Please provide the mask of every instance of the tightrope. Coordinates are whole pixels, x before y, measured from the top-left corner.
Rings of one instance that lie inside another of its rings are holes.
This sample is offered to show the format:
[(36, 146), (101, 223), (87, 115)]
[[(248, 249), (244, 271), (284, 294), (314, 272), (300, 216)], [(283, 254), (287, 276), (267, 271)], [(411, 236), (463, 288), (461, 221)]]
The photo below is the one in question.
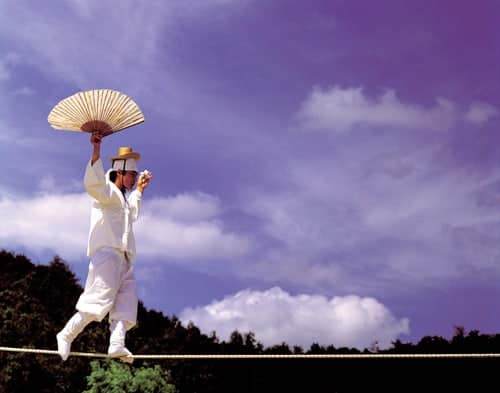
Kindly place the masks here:
[[(419, 354), (364, 353), (360, 354), (155, 354), (150, 355), (144, 354), (133, 355), (133, 359), (164, 359), (168, 360), (199, 359), (358, 359), (391, 358), (500, 358), (500, 353), (425, 353)], [(0, 347), (0, 351), (6, 352), (29, 353), (51, 355), (60, 355), (56, 350), (51, 350), (31, 348)], [(71, 352), (69, 356), (74, 356), (96, 358), (110, 358), (107, 354), (101, 353)]]

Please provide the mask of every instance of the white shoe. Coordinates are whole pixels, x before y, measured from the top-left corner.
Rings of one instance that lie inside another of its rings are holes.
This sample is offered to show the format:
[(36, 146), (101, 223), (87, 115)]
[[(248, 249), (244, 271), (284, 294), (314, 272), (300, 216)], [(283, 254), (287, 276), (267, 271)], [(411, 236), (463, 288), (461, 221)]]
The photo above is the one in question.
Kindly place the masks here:
[(126, 363), (132, 363), (134, 359), (132, 353), (125, 347), (121, 345), (110, 345), (108, 349), (108, 356), (112, 358), (118, 358), (122, 361)]
[(134, 358), (132, 354), (125, 346), (126, 326), (124, 321), (112, 321), (110, 328), (111, 332), (110, 340), (110, 344), (108, 350), (108, 355), (113, 358), (118, 358), (122, 361), (128, 363), (132, 363)]
[(61, 357), (63, 361), (66, 361), (69, 356), (70, 351), (71, 347), (71, 341), (69, 341), (63, 338), (62, 332), (61, 332), (56, 335), (58, 350), (58, 352)]
[(84, 328), (93, 320), (93, 315), (81, 312), (76, 312), (72, 317), (67, 323), (63, 329), (56, 335), (58, 350), (58, 352), (61, 357), (63, 361), (66, 361), (70, 353), (71, 347), (71, 343)]

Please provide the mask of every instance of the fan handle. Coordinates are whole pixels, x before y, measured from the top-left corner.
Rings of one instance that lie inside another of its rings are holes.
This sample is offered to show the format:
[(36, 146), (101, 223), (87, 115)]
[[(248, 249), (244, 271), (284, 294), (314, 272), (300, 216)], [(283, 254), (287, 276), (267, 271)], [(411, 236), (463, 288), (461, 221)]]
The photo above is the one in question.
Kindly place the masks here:
[(98, 120), (93, 120), (87, 122), (83, 124), (82, 125), (80, 129), (85, 132), (95, 133), (99, 133), (100, 134), (104, 137), (109, 135), (113, 133), (113, 131), (110, 125), (105, 122)]

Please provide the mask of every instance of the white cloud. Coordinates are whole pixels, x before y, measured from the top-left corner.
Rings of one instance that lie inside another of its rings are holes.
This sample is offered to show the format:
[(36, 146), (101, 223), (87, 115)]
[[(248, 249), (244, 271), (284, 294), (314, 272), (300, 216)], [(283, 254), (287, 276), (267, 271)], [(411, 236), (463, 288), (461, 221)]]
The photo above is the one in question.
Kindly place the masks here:
[(463, 169), (437, 171), (434, 163), (436, 151), (429, 149), (407, 153), (401, 144), (401, 151), (382, 155), (375, 149), (355, 147), (357, 156), (365, 158), (358, 161), (346, 159), (353, 156), (353, 152), (341, 153), (335, 151), (332, 159), (295, 160), (286, 176), (287, 186), (271, 193), (266, 190), (248, 193), (244, 204), (249, 215), (258, 217), (263, 235), (272, 246), (262, 251), (247, 266), (240, 266), (240, 274), (254, 278), (262, 278), (273, 284), (293, 284), (295, 288), (325, 293), (333, 287), (340, 293), (372, 293), (389, 288), (393, 291), (415, 286), (449, 282), (455, 279), (481, 277), (486, 270), (493, 281), (500, 275), (500, 267), (494, 263), (497, 254), (494, 250), (500, 240), (500, 213), (498, 201), (498, 173), (474, 175)]
[(148, 202), (148, 209), (152, 211), (160, 211), (172, 220), (183, 222), (195, 222), (214, 218), (220, 213), (221, 208), (219, 199), (211, 195), (200, 192), (189, 194), (185, 193), (177, 195), (173, 197), (166, 198), (154, 199)]
[(145, 208), (141, 214), (141, 219), (136, 225), (136, 231), (141, 254), (149, 256), (162, 256), (178, 258), (202, 258), (206, 259), (219, 258), (228, 258), (242, 256), (247, 252), (250, 244), (248, 239), (238, 235), (224, 232), (222, 222), (216, 217), (220, 209), (218, 198), (202, 193), (197, 193), (192, 195), (184, 194), (171, 198), (158, 198), (151, 200), (149, 204), (144, 204)]
[[(31, 7), (17, 1), (5, 0), (0, 4), (0, 32), (18, 47), (23, 56), (23, 60), (60, 81), (64, 80), (85, 89), (103, 84), (110, 87), (115, 84), (136, 97), (145, 91), (144, 87), (152, 84), (144, 81), (152, 76), (155, 86), (169, 85), (169, 91), (176, 85), (180, 92), (186, 85), (176, 81), (182, 72), (176, 70), (175, 76), (170, 76), (177, 63), (171, 61), (169, 65), (164, 62), (170, 58), (167, 54), (160, 67), (158, 59), (175, 45), (179, 33), (178, 22), (197, 15), (214, 18), (213, 8), (217, 9), (217, 16), (223, 10), (236, 8), (248, 1), (219, 0), (139, 3), (129, 0), (120, 1), (120, 5), (94, 0), (72, 0), (63, 2), (57, 7)], [(88, 23), (97, 18), (105, 19), (107, 23), (95, 24), (89, 30)], [(17, 25), (29, 25), (31, 29), (18, 29)], [(146, 95), (155, 94), (154, 89), (147, 89)], [(89, 60), (95, 65), (89, 67)], [(82, 63), (81, 59), (89, 59)], [(0, 62), (0, 77), (2, 70)]]
[[(112, 4), (93, 1), (73, 1), (63, 2), (57, 7), (30, 7), (14, 1), (7, 1), (2, 4), (3, 12), (0, 12), (0, 31), (17, 46), (28, 64), (38, 68), (39, 63), (44, 65), (40, 71), (83, 87), (114, 83), (123, 85), (123, 80), (136, 80), (139, 72), (147, 68), (163, 26), (170, 18), (169, 6), (150, 5), (144, 7), (130, 1), (121, 2), (119, 8)], [(77, 59), (99, 59), (100, 64), (106, 63), (106, 67), (90, 67)], [(108, 22), (88, 28), (89, 19), (102, 17)], [(13, 28), (13, 22), (31, 26), (28, 33), (23, 29)], [(130, 90), (132, 86), (127, 86), (123, 89)], [(135, 25), (134, 29), (129, 28), (130, 24)], [(52, 44), (57, 40), (57, 45)], [(127, 67), (122, 67), (125, 62)]]
[(297, 116), (302, 127), (306, 129), (319, 130), (334, 130), (340, 132), (350, 131), (357, 126), (420, 128), (435, 130), (448, 129), (455, 121), (457, 116), (452, 102), (443, 98), (437, 98), (435, 107), (427, 108), (418, 105), (404, 103), (399, 100), (394, 90), (387, 90), (377, 99), (372, 99), (365, 95), (361, 87), (343, 89), (335, 85), (332, 89), (322, 89), (316, 86), (310, 95), (303, 103)]
[(472, 104), (467, 112), (466, 111), (465, 118), (466, 120), (474, 124), (480, 125), (485, 123), (493, 117), (498, 116), (499, 112), (497, 108), (492, 105), (485, 103), (481, 102), (477, 102)]
[(329, 298), (317, 295), (299, 295), (293, 296), (278, 287), (265, 291), (245, 290), (205, 306), (184, 309), (179, 318), (184, 322), (192, 321), (206, 333), (216, 331), (217, 335), (226, 340), (235, 329), (241, 332), (254, 332), (258, 341), (268, 346), (285, 342), (290, 345), (300, 345), (307, 349), (313, 342), (340, 347), (370, 348), (376, 341), (380, 348), (386, 348), (401, 335), (409, 333), (409, 320), (405, 318), (397, 319), (383, 304), (372, 298), (353, 295)]
[[(184, 194), (171, 198), (144, 200), (140, 220), (136, 223), (134, 231), (138, 240), (138, 255), (183, 258), (228, 258), (245, 254), (249, 246), (248, 240), (238, 235), (225, 232), (222, 224), (215, 216), (219, 211), (219, 202), (215, 197), (199, 193), (191, 195)], [(4, 197), (0, 199), (0, 208), (4, 212), (0, 229), (0, 239), (3, 244), (21, 246), (37, 251), (51, 250), (66, 258), (81, 258), (85, 256), (90, 218), (91, 199), (85, 194), (44, 194), (28, 198)], [(43, 177), (40, 186), (47, 191), (58, 189), (55, 179), (51, 177)]]
[(0, 229), (0, 239), (4, 245), (13, 245), (25, 247), (36, 252), (51, 250), (65, 258), (80, 258), (85, 255), (89, 222), (90, 200), (85, 194), (69, 194), (65, 195), (43, 195), (30, 198), (0, 198), (0, 208), (3, 213), (2, 222)]

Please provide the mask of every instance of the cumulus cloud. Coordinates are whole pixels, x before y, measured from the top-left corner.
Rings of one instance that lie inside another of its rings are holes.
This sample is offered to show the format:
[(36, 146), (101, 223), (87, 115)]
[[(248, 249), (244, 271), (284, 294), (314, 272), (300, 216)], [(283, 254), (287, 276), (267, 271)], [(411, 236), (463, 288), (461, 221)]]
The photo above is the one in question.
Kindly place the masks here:
[(181, 222), (194, 222), (204, 220), (209, 220), (215, 218), (221, 211), (221, 205), (219, 199), (214, 196), (200, 192), (190, 194), (184, 193), (172, 197), (166, 198), (160, 198), (154, 199), (148, 202), (148, 209), (152, 211), (161, 211), (163, 215), (168, 216), (170, 219)]
[[(135, 233), (138, 240), (138, 253), (143, 256), (151, 256), (185, 258), (222, 258), (245, 254), (249, 245), (246, 239), (238, 235), (224, 232), (223, 224), (216, 217), (219, 212), (220, 204), (216, 197), (204, 194), (196, 193), (191, 195), (183, 194), (176, 197), (153, 199), (144, 203), (140, 219), (135, 227)], [(0, 240), (4, 244), (25, 247), (37, 251), (53, 251), (66, 258), (81, 258), (85, 256), (90, 217), (91, 200), (86, 193), (60, 194), (44, 194), (31, 197), (22, 198), (6, 197), (0, 198), (0, 208), (3, 212)], [(45, 189), (55, 188), (56, 181), (52, 178), (43, 178), (40, 185)]]
[(497, 108), (492, 105), (486, 103), (480, 102), (476, 102), (471, 105), (465, 115), (465, 118), (468, 122), (479, 125), (483, 124), (489, 120), (493, 117), (498, 116), (499, 112)]
[(327, 298), (319, 295), (291, 295), (277, 286), (266, 291), (254, 291), (247, 289), (205, 306), (184, 309), (179, 318), (186, 323), (191, 321), (207, 333), (215, 331), (220, 338), (227, 339), (234, 330), (255, 333), (257, 340), (268, 346), (285, 342), (290, 345), (299, 345), (306, 349), (313, 343), (343, 347), (367, 348), (376, 343), (382, 348), (386, 348), (401, 335), (409, 333), (409, 320), (405, 318), (398, 319), (382, 304), (373, 298), (352, 295), (340, 297)]
[(447, 129), (455, 122), (457, 115), (453, 103), (443, 98), (437, 98), (435, 106), (430, 108), (426, 108), (418, 105), (405, 103), (399, 100), (394, 90), (386, 90), (377, 100), (366, 96), (361, 87), (343, 89), (335, 85), (332, 89), (322, 89), (316, 86), (310, 95), (303, 103), (298, 113), (298, 120), (303, 128), (315, 130), (327, 130), (331, 129), (340, 132), (349, 131), (357, 126), (394, 127), (409, 128), (421, 128), (433, 130)]
[(90, 201), (85, 194), (68, 194), (64, 195), (42, 195), (31, 198), (0, 198), (0, 208), (3, 212), (2, 223), (0, 227), (0, 239), (3, 244), (26, 247), (37, 252), (51, 250), (66, 258), (78, 258), (85, 255), (89, 221)]
[[(247, 277), (262, 277), (273, 285), (293, 284), (295, 288), (323, 293), (334, 287), (338, 293), (354, 293), (361, 294), (395, 291), (432, 282), (437, 285), (459, 278), (481, 277), (487, 270), (492, 280), (498, 278), (500, 271), (495, 250), (500, 240), (500, 211), (498, 207), (498, 173), (472, 175), (466, 170), (459, 168), (443, 171), (436, 170), (434, 149), (424, 149), (407, 154), (403, 144), (400, 151), (382, 155), (377, 149), (363, 146), (364, 150), (356, 146), (356, 153), (365, 160), (348, 160), (338, 153), (329, 160), (322, 158), (295, 161), (289, 168), (287, 186), (271, 193), (265, 190), (249, 193), (245, 204), (248, 214), (259, 218), (264, 236), (275, 241), (272, 248), (268, 248), (251, 261), (248, 268), (240, 267)], [(463, 233), (474, 234), (474, 236), (458, 236)], [(354, 156), (350, 151), (343, 154), (350, 157)]]
[(215, 197), (200, 193), (190, 195), (183, 194), (170, 198), (156, 198), (146, 205), (140, 221), (136, 225), (137, 230), (138, 244), (141, 254), (152, 256), (164, 256), (178, 258), (227, 258), (245, 255), (249, 247), (249, 240), (239, 235), (225, 232), (221, 221), (216, 216), (220, 210), (219, 201)]

